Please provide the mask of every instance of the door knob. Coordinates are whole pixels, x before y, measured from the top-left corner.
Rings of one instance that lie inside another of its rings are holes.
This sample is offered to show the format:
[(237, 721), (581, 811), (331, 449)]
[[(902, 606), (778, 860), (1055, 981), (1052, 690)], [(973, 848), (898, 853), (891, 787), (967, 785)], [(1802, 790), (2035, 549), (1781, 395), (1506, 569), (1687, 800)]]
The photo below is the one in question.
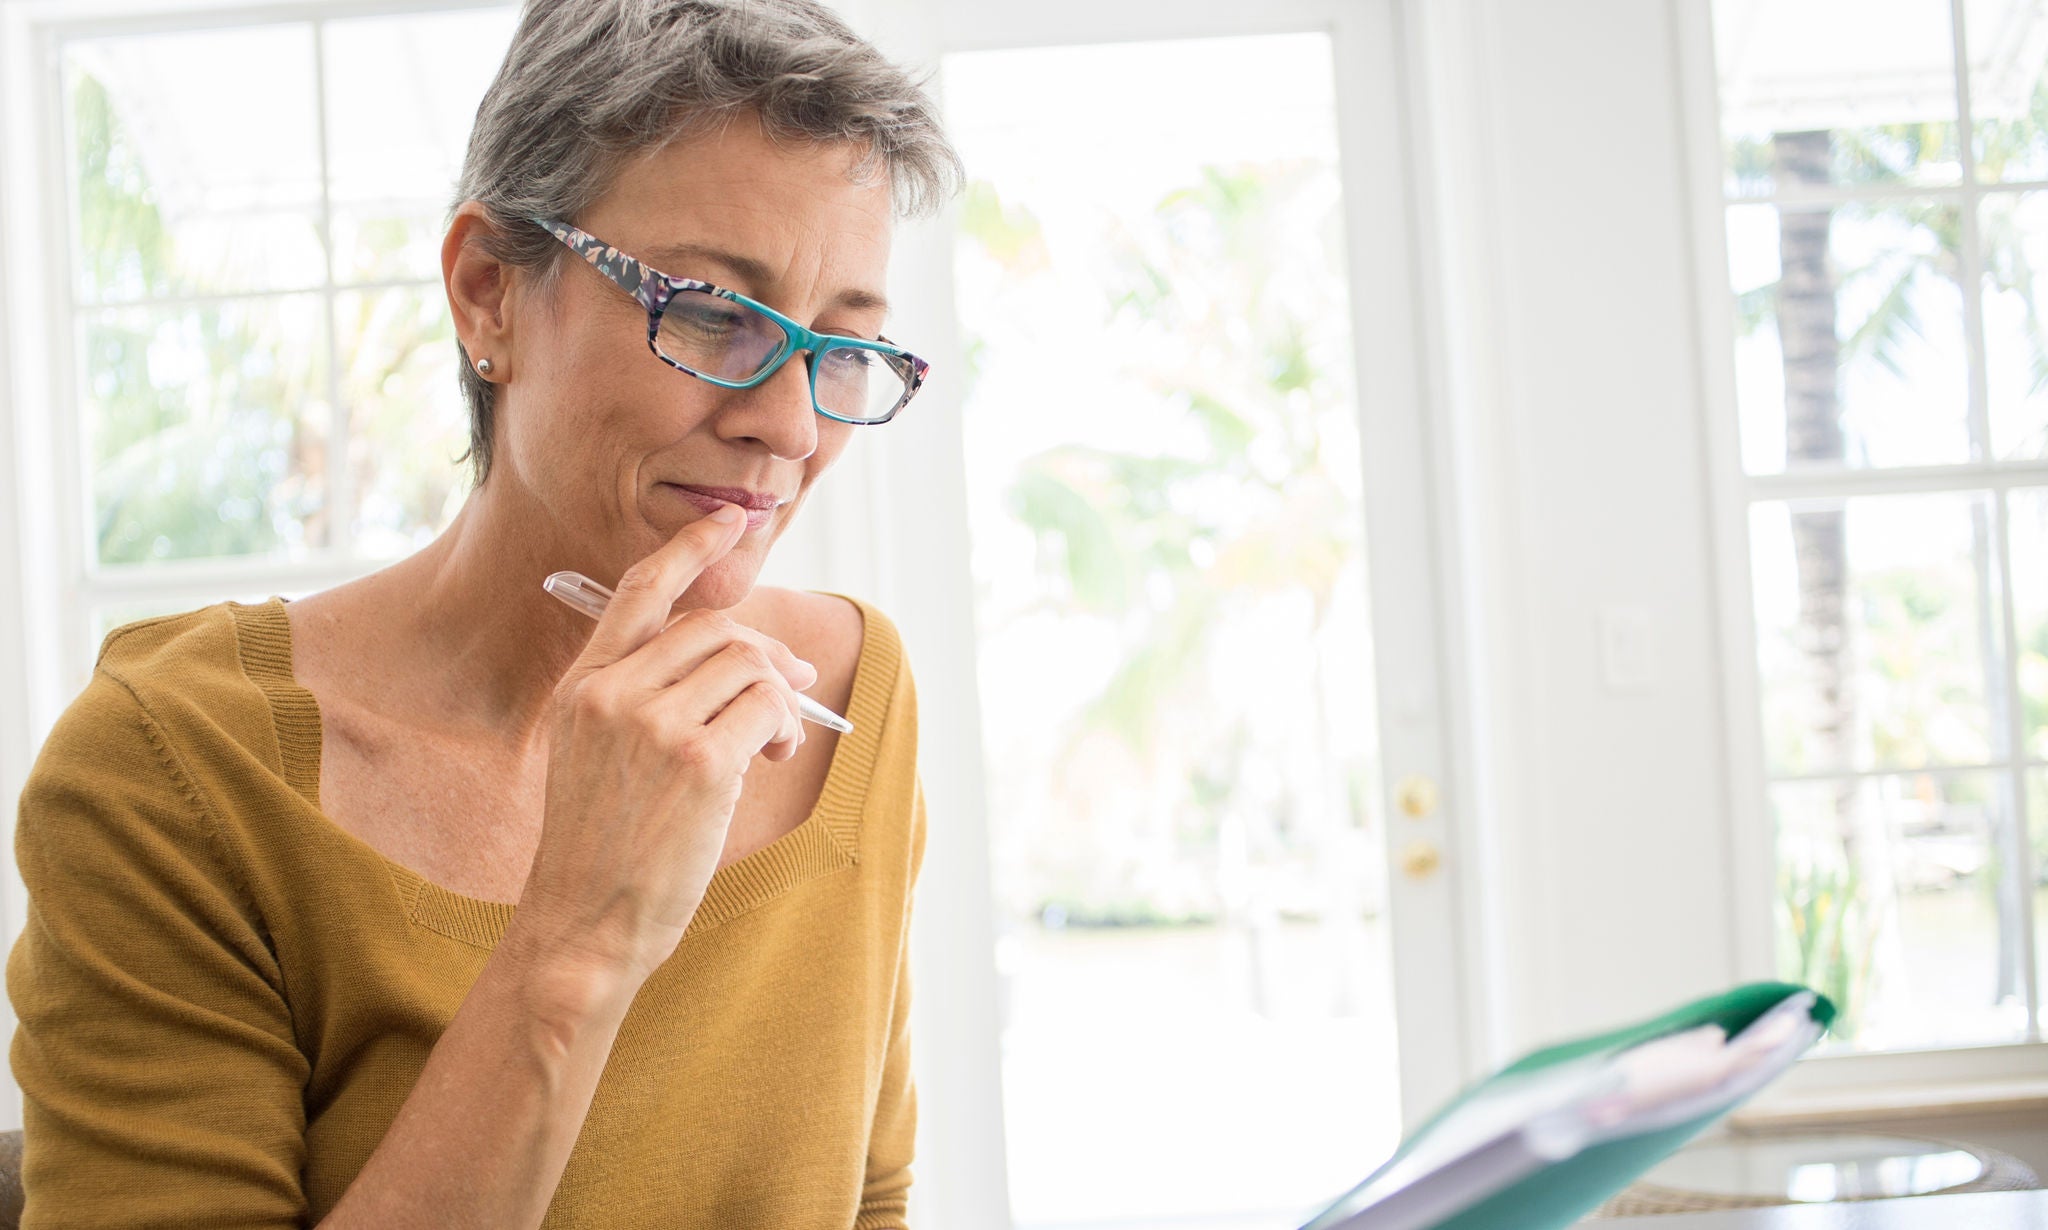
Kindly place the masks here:
[(1400, 782), (1396, 791), (1397, 806), (1406, 815), (1414, 819), (1423, 819), (1433, 814), (1439, 805), (1439, 791), (1433, 780), (1423, 775), (1410, 775)]
[(1400, 869), (1412, 880), (1426, 880), (1441, 868), (1442, 856), (1437, 844), (1424, 840), (1417, 840), (1409, 843), (1403, 848), (1399, 856)]

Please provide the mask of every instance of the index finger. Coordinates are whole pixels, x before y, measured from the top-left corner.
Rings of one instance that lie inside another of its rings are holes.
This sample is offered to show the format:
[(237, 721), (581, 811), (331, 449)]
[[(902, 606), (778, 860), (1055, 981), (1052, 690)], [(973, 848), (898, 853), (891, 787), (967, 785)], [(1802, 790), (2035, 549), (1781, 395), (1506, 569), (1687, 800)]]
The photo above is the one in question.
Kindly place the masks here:
[(668, 622), (673, 604), (706, 568), (730, 551), (744, 533), (745, 510), (730, 504), (683, 527), (671, 540), (627, 569), (578, 662), (586, 669), (598, 669), (624, 658), (659, 633)]

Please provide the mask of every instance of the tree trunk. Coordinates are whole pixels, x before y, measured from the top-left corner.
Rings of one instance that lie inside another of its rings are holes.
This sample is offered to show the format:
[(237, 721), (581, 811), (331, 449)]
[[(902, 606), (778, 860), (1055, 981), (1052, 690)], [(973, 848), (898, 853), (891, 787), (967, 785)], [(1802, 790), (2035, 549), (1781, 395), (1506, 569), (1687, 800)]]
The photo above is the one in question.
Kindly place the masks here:
[[(1776, 298), (1785, 390), (1787, 469), (1807, 465), (1839, 466), (1847, 459), (1838, 386), (1840, 347), (1837, 331), (1837, 288), (1829, 257), (1832, 210), (1781, 210), (1780, 215), (1780, 277)], [(1803, 654), (1816, 705), (1810, 724), (1818, 739), (1816, 768), (1848, 770), (1853, 766), (1857, 708), (1855, 665), (1847, 612), (1846, 531), (1843, 508), (1793, 509), (1790, 519), (1799, 584), (1798, 647)], [(1885, 950), (1896, 945), (1896, 928), (1892, 925), (1890, 852), (1880, 820), (1862, 815), (1858, 783), (1844, 780), (1835, 791), (1835, 809), (1847, 867), (1873, 915), (1869, 931), (1845, 934), (1850, 960), (1873, 954), (1857, 951), (1859, 939)], [(1780, 189), (1829, 183), (1831, 153), (1829, 132), (1780, 132), (1773, 137), (1774, 160)], [(1842, 1005), (1848, 1015), (1868, 1019), (1857, 1004)], [(1853, 900), (1839, 903), (1843, 911), (1854, 911)], [(1880, 970), (1894, 963), (1880, 959), (1872, 964)]]
[[(1781, 277), (1777, 289), (1777, 317), (1783, 357), (1788, 469), (1804, 463), (1839, 465), (1846, 457), (1837, 387), (1840, 353), (1836, 324), (1837, 289), (1828, 258), (1832, 210), (1784, 211), (1780, 216)], [(1824, 759), (1846, 767), (1851, 755), (1855, 714), (1854, 677), (1844, 605), (1846, 597), (1846, 549), (1844, 512), (1838, 508), (1792, 512), (1791, 522), (1799, 577), (1800, 603), (1799, 638), (1821, 706), (1815, 720)], [(1827, 183), (1830, 151), (1828, 132), (1777, 133), (1772, 144), (1781, 185)]]

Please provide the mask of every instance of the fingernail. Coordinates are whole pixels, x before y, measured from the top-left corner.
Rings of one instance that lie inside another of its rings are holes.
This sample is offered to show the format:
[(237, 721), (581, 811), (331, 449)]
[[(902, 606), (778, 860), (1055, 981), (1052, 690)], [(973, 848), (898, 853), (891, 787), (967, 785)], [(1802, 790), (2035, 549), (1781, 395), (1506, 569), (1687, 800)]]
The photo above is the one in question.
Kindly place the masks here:
[(744, 519), (745, 511), (737, 505), (728, 503), (709, 515), (710, 520), (723, 524), (730, 525)]

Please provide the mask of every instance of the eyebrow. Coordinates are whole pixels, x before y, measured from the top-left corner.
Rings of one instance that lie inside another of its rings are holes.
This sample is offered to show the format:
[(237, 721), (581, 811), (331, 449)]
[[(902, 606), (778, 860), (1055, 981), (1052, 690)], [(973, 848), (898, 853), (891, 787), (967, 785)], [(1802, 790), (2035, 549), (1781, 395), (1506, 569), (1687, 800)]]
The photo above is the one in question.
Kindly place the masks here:
[[(752, 257), (708, 245), (682, 242), (650, 249), (646, 263), (666, 272), (673, 266), (695, 261), (710, 261), (721, 265), (755, 287), (766, 286), (774, 281), (774, 275), (766, 264)], [(887, 314), (889, 304), (885, 297), (864, 289), (848, 288), (840, 291), (833, 299), (833, 304), (859, 310), (873, 310)]]

